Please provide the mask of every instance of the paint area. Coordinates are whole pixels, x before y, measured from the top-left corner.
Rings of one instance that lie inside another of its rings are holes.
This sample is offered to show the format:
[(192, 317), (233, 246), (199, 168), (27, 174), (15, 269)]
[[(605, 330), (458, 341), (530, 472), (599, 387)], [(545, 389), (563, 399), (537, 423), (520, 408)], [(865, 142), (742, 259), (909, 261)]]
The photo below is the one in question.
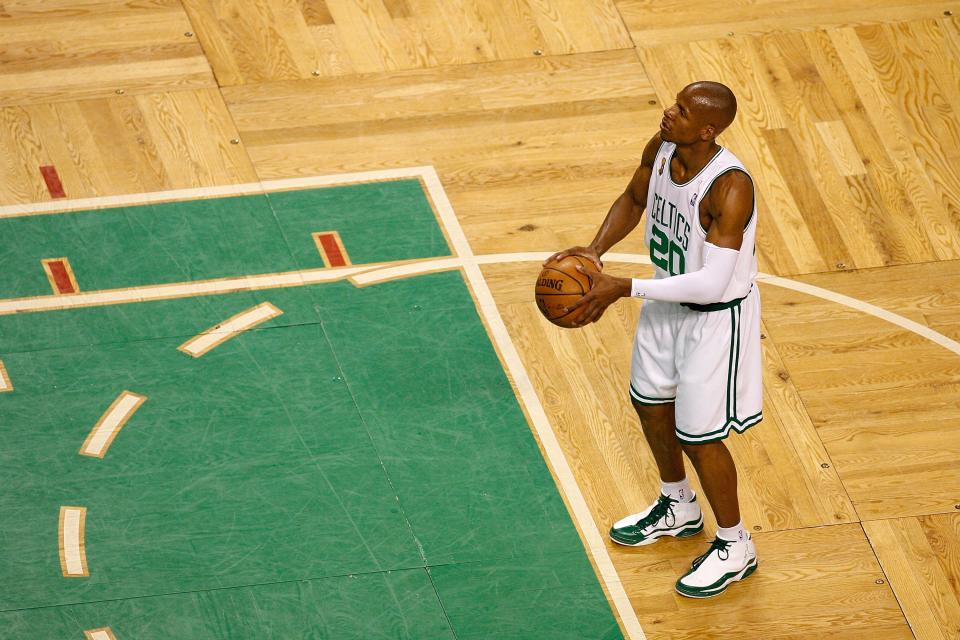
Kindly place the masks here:
[[(300, 271), (449, 259), (452, 251), (418, 179), (262, 194), (68, 214), (84, 224), (84, 238), (58, 235), (65, 216), (55, 214), (15, 219), (23, 241), (12, 247), (0, 284), (4, 298), (41, 299), (67, 305), (54, 311), (0, 314), (0, 357), (16, 388), (1, 395), (6, 476), (16, 481), (1, 519), (0, 621), (13, 637), (126, 639), (162, 637), (393, 638), (621, 638), (619, 627), (459, 269), (354, 285), (344, 280), (309, 285), (295, 282)], [(139, 288), (239, 279), (277, 273), (278, 288), (205, 291), (144, 301), (128, 297)], [(82, 268), (83, 290), (68, 296), (61, 270), (51, 261), (47, 278), (36, 262), (50, 255), (65, 256)], [(223, 215), (232, 222), (230, 237), (223, 236)], [(57, 236), (54, 250), (42, 243)]]

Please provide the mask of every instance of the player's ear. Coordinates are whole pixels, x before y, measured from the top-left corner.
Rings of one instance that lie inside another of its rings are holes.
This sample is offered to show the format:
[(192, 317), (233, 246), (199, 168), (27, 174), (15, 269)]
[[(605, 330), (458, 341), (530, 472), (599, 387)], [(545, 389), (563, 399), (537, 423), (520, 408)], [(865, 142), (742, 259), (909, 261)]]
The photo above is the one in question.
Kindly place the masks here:
[(700, 136), (702, 140), (706, 141), (715, 139), (717, 133), (713, 124), (708, 124), (701, 129)]

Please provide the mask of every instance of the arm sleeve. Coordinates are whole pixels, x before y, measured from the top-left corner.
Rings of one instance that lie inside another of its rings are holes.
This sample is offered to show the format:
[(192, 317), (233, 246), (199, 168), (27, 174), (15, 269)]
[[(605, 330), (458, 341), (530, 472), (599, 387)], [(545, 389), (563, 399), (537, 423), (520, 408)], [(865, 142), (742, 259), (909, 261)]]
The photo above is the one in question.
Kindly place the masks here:
[(732, 278), (739, 254), (738, 250), (719, 247), (710, 243), (705, 243), (703, 267), (696, 272), (658, 279), (632, 279), (631, 296), (668, 302), (708, 304), (720, 301)]

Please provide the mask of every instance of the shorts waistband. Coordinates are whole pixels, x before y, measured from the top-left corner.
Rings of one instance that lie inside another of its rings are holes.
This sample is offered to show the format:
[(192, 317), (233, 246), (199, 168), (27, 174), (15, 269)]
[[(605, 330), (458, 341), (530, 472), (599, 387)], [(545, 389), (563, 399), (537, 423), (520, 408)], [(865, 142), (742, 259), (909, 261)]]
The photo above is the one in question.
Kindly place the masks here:
[(729, 309), (739, 306), (743, 300), (745, 300), (747, 296), (746, 296), (726, 302), (721, 302), (702, 305), (690, 303), (682, 303), (683, 306), (695, 311), (702, 312), (711, 312)]

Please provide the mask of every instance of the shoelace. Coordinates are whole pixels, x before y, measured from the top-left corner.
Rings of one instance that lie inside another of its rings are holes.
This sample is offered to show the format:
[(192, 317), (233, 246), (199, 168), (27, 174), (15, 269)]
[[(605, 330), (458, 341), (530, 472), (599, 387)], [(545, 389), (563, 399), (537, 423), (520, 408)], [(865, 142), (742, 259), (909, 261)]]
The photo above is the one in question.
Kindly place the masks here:
[(678, 501), (661, 494), (658, 498), (657, 504), (653, 507), (648, 515), (638, 521), (634, 526), (641, 529), (644, 529), (658, 522), (661, 518), (665, 518), (667, 527), (671, 527), (675, 525), (675, 515), (672, 505), (678, 503)]
[(692, 564), (693, 568), (696, 568), (705, 561), (710, 554), (716, 551), (721, 560), (726, 561), (729, 557), (729, 547), (734, 543), (717, 537), (712, 542), (709, 550), (694, 560)]

